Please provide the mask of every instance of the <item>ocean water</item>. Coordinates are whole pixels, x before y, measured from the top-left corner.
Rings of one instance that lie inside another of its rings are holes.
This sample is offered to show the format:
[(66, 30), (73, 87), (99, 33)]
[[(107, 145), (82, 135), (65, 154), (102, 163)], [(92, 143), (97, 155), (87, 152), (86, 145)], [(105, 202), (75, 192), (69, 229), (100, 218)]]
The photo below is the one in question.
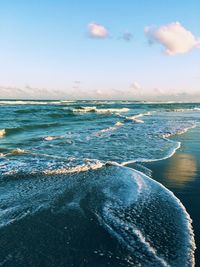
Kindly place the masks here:
[(89, 267), (118, 266), (194, 266), (194, 258), (195, 242), (190, 217), (182, 204), (167, 188), (148, 177), (148, 172), (140, 172), (129, 168), (125, 165), (132, 162), (143, 162), (160, 160), (170, 157), (181, 146), (180, 142), (171, 140), (170, 136), (180, 134), (196, 126), (200, 121), (200, 103), (164, 103), (121, 101), (12, 101), (0, 100), (0, 107), (0, 266), (85, 266)]

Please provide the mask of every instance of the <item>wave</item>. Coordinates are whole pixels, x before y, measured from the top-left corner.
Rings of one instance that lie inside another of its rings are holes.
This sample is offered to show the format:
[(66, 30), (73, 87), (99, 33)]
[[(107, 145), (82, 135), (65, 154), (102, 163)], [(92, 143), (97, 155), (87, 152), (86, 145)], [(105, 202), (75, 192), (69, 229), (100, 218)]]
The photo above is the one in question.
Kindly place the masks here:
[(47, 136), (43, 138), (45, 141), (50, 141), (62, 139), (65, 137), (63, 136)]
[(172, 157), (181, 146), (181, 142), (175, 142), (168, 139), (165, 139), (169, 142), (172, 142), (174, 144), (173, 148), (169, 151), (168, 152), (166, 155), (160, 158), (155, 158), (151, 159), (145, 158), (138, 158), (134, 160), (126, 161), (120, 164), (123, 166), (125, 166), (133, 163), (140, 162), (138, 163), (143, 162), (154, 162), (164, 160), (169, 158)]
[(99, 169), (109, 163), (104, 163), (100, 161), (96, 160), (91, 160), (93, 161), (88, 161), (87, 163), (80, 165), (79, 165), (72, 167), (67, 167), (58, 169), (50, 170), (45, 170), (42, 172), (46, 175), (50, 175), (65, 174), (75, 173), (86, 172), (86, 171)]
[[(148, 116), (152, 115), (153, 112), (146, 112), (144, 113), (138, 114), (133, 116), (125, 117), (120, 115), (123, 119), (124, 117), (124, 121), (132, 121), (140, 123), (144, 123), (144, 121), (137, 119), (142, 117), (144, 116)], [(116, 130), (120, 127), (124, 125), (124, 123), (120, 121), (119, 121), (117, 122), (116, 122), (114, 126), (111, 126), (107, 128), (103, 129), (98, 132), (93, 133), (92, 135), (94, 136), (98, 136), (102, 133), (104, 133), (111, 132)]]
[[(11, 150), (7, 149), (4, 153), (0, 153), (0, 157), (7, 157), (21, 155), (26, 154), (30, 154), (30, 151), (24, 149), (18, 148), (14, 149), (9, 149)], [(16, 166), (12, 166), (15, 168), (13, 169), (12, 169), (10, 173), (17, 173), (16, 168)], [(8, 172), (4, 172), (5, 175)]]
[(192, 108), (183, 108), (169, 109), (165, 110), (168, 112), (185, 112), (196, 111), (200, 111), (200, 108), (196, 107)]
[(67, 104), (76, 103), (78, 101), (72, 100), (60, 100), (60, 103), (63, 104)]
[(15, 113), (24, 114), (28, 114), (31, 113), (29, 114), (41, 112), (41, 110), (37, 109), (19, 109), (21, 110), (16, 110)]
[(169, 138), (175, 135), (179, 135), (183, 134), (192, 129), (196, 127), (200, 124), (198, 123), (193, 123), (191, 126), (183, 128), (184, 129), (176, 130), (175, 132), (162, 134), (161, 137), (167, 141), (173, 143), (174, 145), (172, 149), (170, 149), (166, 155), (160, 158), (155, 158), (151, 159), (145, 158), (136, 158), (138, 159), (127, 161), (120, 164), (123, 166), (125, 166), (133, 163), (140, 162), (154, 162), (164, 160), (169, 158), (172, 157), (181, 146), (181, 142), (175, 141), (174, 141), (170, 139)]
[(18, 126), (20, 127), (8, 128), (5, 129), (7, 135), (10, 135), (19, 133), (27, 130), (36, 129), (44, 129), (52, 127), (60, 126), (64, 125), (63, 124), (55, 122), (56, 123), (50, 123), (36, 124), (30, 125), (32, 124), (21, 126), (23, 127)]
[[(1, 251), (0, 263), (4, 262), (8, 265), (45, 266), (53, 265), (74, 266), (81, 266), (81, 262), (87, 262), (89, 266), (129, 266), (194, 266), (194, 252), (195, 248), (194, 237), (190, 217), (181, 203), (168, 189), (138, 171), (123, 167), (111, 165), (106, 165), (100, 168), (76, 173), (55, 172), (45, 174), (37, 173), (31, 176), (14, 176), (12, 181), (7, 179), (4, 184), (4, 189), (0, 195), (1, 211), (1, 223), (0, 228), (1, 240), (0, 247)], [(38, 263), (38, 254), (42, 263)], [(10, 186), (11, 181), (15, 186)]]
[(184, 129), (177, 130), (174, 132), (170, 132), (160, 135), (163, 137), (161, 138), (167, 139), (175, 135), (180, 135), (185, 133), (191, 129), (196, 128), (194, 127), (198, 127), (196, 126), (200, 124), (198, 122), (194, 122), (193, 124), (188, 127), (182, 128)]
[[(118, 129), (122, 126), (124, 125), (123, 122), (118, 121), (113, 125), (115, 126), (111, 126), (107, 128), (100, 130), (97, 132), (92, 133), (91, 136), (95, 136), (96, 137), (100, 136), (105, 133), (110, 133)], [(88, 140), (90, 139), (89, 137)]]
[(115, 123), (115, 126), (122, 126), (123, 124), (124, 123), (119, 121)]
[(85, 113), (89, 112), (104, 113), (118, 113), (127, 112), (130, 110), (127, 108), (105, 108), (99, 109), (95, 106), (87, 106), (83, 107), (80, 107), (73, 109), (73, 112)]
[(46, 105), (50, 104), (55, 105), (62, 103), (59, 101), (33, 101), (27, 100), (29, 101), (25, 100), (3, 100), (5, 101), (0, 101), (0, 105)]
[(10, 153), (6, 154), (6, 156), (9, 155), (17, 155), (26, 154), (30, 152), (28, 151), (23, 149), (17, 148), (15, 149), (13, 149)]
[(145, 116), (149, 116), (152, 115), (152, 112), (144, 112), (146, 113), (141, 113), (133, 116), (129, 116), (125, 117), (125, 120), (129, 121), (133, 121), (139, 123), (144, 123), (144, 121), (139, 118), (141, 118)]

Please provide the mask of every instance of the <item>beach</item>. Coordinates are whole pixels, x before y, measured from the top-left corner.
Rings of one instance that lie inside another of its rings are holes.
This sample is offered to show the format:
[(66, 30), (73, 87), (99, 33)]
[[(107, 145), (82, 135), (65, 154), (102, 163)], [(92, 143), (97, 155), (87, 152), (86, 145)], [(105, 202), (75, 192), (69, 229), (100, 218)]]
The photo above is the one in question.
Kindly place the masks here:
[[(195, 266), (200, 266), (200, 211), (199, 207), (200, 199), (200, 144), (199, 140), (200, 130), (200, 125), (183, 134), (174, 136), (170, 139), (181, 142), (181, 147), (177, 150), (173, 156), (167, 159), (158, 161), (145, 163), (141, 163), (141, 164), (152, 171), (151, 177), (157, 181), (162, 184), (170, 190), (178, 197), (185, 207), (191, 218), (193, 222), (192, 224), (194, 230), (196, 247), (197, 247), (195, 254)], [(132, 164), (128, 166), (135, 168), (141, 168), (140, 164), (136, 166)]]

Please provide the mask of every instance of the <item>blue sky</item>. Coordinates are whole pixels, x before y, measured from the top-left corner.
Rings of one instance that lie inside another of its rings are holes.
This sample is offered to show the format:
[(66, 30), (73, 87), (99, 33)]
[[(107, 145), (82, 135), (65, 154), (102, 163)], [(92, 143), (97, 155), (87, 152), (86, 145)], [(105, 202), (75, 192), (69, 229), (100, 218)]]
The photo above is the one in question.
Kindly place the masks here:
[[(68, 1), (56, 0), (28, 0), (1, 0), (0, 5), (0, 86), (24, 88), (28, 91), (30, 87), (39, 88), (46, 88), (45, 92), (51, 96), (51, 90), (61, 90), (65, 96), (72, 95), (77, 98), (84, 96), (94, 98), (115, 98), (121, 95), (129, 97), (161, 94), (188, 93), (198, 93), (200, 81), (200, 51), (199, 47), (200, 27), (200, 1), (196, 0), (150, 0), (103, 0), (99, 1), (79, 0)], [(106, 31), (105, 36), (93, 35), (89, 26), (91, 23), (95, 27), (103, 27)], [(165, 39), (166, 27), (168, 32), (173, 33), (172, 40)], [(7, 91), (9, 98), (11, 90), (14, 95), (16, 90), (12, 88)], [(187, 44), (187, 40), (189, 44), (182, 48), (182, 44)], [(34, 97), (38, 98), (36, 89)], [(143, 31), (148, 27), (148, 33)], [(195, 42), (189, 40), (194, 37)], [(180, 34), (177, 38), (174, 34)], [(153, 44), (149, 45), (149, 39)], [(186, 31), (190, 32), (191, 36)]]

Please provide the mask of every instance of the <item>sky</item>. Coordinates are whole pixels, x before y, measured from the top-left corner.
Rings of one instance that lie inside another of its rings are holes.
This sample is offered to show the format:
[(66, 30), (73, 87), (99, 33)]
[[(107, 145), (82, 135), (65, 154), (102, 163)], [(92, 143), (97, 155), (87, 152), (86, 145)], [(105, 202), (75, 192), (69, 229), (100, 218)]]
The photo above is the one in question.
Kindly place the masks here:
[(87, 0), (42, 0), (0, 0), (0, 98), (40, 98), (121, 99), (170, 98), (186, 98), (192, 95), (196, 98), (200, 93), (200, 0), (101, 0), (97, 1)]

